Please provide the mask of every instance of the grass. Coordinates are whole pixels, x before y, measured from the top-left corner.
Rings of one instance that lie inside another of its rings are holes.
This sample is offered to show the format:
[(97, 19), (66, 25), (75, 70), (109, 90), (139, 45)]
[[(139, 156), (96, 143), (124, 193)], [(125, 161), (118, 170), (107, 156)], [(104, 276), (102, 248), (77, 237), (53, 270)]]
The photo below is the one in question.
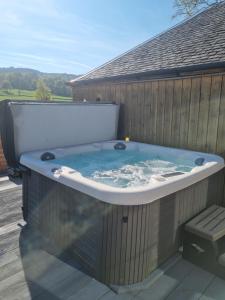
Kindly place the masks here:
[[(3, 100), (7, 99), (14, 100), (37, 100), (35, 97), (35, 91), (22, 90), (12, 89), (8, 90), (8, 91), (4, 89), (0, 89), (0, 101)], [(52, 95), (52, 101), (72, 101), (72, 98), (70, 97), (66, 97), (62, 96)]]

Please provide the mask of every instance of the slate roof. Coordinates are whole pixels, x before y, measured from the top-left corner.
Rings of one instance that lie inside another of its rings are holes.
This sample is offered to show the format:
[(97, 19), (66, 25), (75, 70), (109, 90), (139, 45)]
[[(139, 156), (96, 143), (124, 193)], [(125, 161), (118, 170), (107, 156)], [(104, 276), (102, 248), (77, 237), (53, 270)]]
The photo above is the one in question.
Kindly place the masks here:
[(186, 68), (190, 66), (195, 66), (207, 64), (225, 63), (225, 1), (202, 12), (180, 24), (145, 42), (116, 58), (71, 82), (95, 79), (100, 79), (137, 74), (167, 70)]

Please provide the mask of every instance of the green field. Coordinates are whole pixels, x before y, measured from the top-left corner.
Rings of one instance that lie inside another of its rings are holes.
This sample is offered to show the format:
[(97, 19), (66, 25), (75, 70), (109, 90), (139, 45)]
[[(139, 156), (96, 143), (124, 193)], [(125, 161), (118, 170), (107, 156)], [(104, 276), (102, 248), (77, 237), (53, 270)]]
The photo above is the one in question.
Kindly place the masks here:
[[(35, 91), (21, 90), (14, 89), (6, 90), (0, 89), (0, 101), (5, 99), (18, 100), (37, 100), (35, 97)], [(60, 96), (54, 95), (53, 94), (51, 100), (54, 101), (71, 101), (72, 99), (73, 98)]]

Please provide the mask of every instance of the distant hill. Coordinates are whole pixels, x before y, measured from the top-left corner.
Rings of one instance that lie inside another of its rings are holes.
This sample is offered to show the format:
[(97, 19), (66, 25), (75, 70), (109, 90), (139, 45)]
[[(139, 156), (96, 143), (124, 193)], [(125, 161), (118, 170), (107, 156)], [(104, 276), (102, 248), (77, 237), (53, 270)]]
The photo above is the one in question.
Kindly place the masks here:
[(42, 79), (50, 89), (53, 94), (61, 96), (71, 97), (71, 88), (66, 85), (66, 82), (81, 75), (61, 73), (44, 73), (37, 70), (26, 68), (18, 68), (10, 67), (8, 68), (0, 68), (0, 88), (5, 89), (3, 88), (12, 89), (25, 90), (32, 91), (36, 89), (36, 83), (38, 79)]

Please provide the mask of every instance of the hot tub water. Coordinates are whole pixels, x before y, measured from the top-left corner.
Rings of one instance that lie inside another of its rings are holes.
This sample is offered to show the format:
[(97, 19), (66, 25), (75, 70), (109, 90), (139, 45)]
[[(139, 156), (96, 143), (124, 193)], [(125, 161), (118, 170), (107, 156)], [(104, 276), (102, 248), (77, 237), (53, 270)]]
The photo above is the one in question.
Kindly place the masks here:
[(163, 156), (155, 153), (133, 150), (102, 150), (100, 151), (95, 151), (72, 155), (67, 156), (53, 161), (54, 163), (69, 167), (79, 172), (83, 176), (92, 180), (106, 184), (110, 186), (124, 188), (145, 185), (151, 182), (152, 179), (152, 175), (161, 175), (176, 172), (190, 172), (196, 165), (193, 161), (182, 156), (170, 157)]

